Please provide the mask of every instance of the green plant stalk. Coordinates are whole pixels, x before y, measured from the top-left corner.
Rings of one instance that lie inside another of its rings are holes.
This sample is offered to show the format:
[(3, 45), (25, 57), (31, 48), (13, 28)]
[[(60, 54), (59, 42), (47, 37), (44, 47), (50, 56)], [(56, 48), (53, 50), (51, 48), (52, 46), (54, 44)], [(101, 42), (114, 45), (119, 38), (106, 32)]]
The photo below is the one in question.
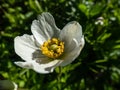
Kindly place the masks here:
[(58, 67), (59, 71), (57, 78), (57, 90), (61, 90), (61, 79), (62, 71), (62, 67)]

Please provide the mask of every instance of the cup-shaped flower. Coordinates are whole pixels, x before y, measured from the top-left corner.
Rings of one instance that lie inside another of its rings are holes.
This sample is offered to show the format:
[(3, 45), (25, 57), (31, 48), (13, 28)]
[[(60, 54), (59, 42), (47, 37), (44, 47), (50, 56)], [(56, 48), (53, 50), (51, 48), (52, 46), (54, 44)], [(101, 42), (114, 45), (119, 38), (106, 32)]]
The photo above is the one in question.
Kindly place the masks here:
[(84, 37), (82, 34), (82, 28), (80, 24), (78, 22), (74, 21), (70, 22), (61, 30), (56, 26), (55, 21), (53, 17), (50, 13), (46, 12), (45, 12), (38, 16), (38, 20), (35, 20), (32, 22), (31, 29), (33, 35), (24, 34), (23, 36), (19, 36), (15, 37), (14, 42), (15, 52), (25, 61), (19, 61), (15, 62), (15, 64), (21, 67), (31, 69), (39, 73), (48, 73), (53, 72), (54, 68), (55, 68), (58, 66), (64, 66), (69, 64), (76, 59), (79, 55), (84, 45)]

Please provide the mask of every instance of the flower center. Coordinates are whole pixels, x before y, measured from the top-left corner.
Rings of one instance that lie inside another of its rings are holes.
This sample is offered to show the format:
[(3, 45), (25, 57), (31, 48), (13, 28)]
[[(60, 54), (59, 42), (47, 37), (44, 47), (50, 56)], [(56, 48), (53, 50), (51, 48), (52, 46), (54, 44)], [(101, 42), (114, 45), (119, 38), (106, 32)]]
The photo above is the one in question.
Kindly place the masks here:
[(53, 59), (57, 58), (62, 55), (62, 54), (64, 51), (64, 42), (61, 41), (56, 38), (53, 38), (49, 40), (44, 42), (42, 46), (40, 47), (42, 52), (42, 54), (46, 55), (48, 57)]

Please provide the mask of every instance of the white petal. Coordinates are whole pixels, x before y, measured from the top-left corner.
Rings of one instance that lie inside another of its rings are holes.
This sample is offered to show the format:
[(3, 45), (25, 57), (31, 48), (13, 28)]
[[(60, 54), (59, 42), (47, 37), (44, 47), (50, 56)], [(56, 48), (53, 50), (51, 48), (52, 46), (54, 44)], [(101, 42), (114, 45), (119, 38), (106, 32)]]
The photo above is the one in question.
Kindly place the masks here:
[(45, 41), (52, 38), (53, 36), (54, 38), (57, 34), (58, 36), (58, 34), (60, 30), (56, 27), (55, 22), (53, 16), (49, 13), (41, 13), (43, 14), (38, 16), (38, 20), (35, 20), (32, 22), (31, 29), (34, 36), (39, 43), (40, 44), (42, 45), (44, 41)]
[(45, 64), (40, 64), (33, 60), (34, 61), (24, 62), (15, 62), (15, 64), (21, 67), (25, 68), (32, 69), (37, 72), (40, 73), (46, 74), (49, 73), (53, 72), (54, 68), (58, 66), (59, 65), (61, 61), (57, 60), (55, 60)]
[(17, 36), (14, 40), (14, 46), (16, 54), (18, 54), (23, 60), (27, 61), (32, 60), (32, 53), (36, 51), (38, 48), (37, 46), (36, 48), (35, 41), (32, 35), (30, 36), (31, 35), (26, 35), (26, 34), (22, 36)]
[(78, 44), (77, 40), (73, 38), (70, 45), (69, 46), (65, 44), (65, 47), (64, 52), (67, 53), (72, 52), (72, 50), (74, 50), (78, 45)]
[(47, 12), (42, 14), (44, 16), (45, 20), (52, 28), (54, 32), (54, 33), (53, 37), (57, 37), (59, 34), (60, 30), (61, 29), (57, 28), (54, 18), (50, 13)]
[(59, 64), (63, 61), (58, 60), (54, 60), (48, 63), (42, 64), (41, 64), (34, 62), (33, 64), (34, 68), (33, 68), (36, 72), (41, 73), (49, 73), (53, 72), (54, 68), (57, 68), (55, 67), (59, 66)]
[(14, 86), (14, 90), (18, 90), (18, 85), (14, 82), (13, 81)]
[(78, 42), (79, 43), (81, 39), (82, 35), (82, 28), (78, 22), (74, 21), (73, 21), (69, 23), (63, 28), (64, 29), (60, 32), (60, 36), (59, 36), (61, 40), (65, 42), (66, 47), (70, 47), (69, 46), (72, 42), (73, 38), (75, 38)]
[[(77, 44), (79, 46), (77, 46), (73, 49), (72, 50), (72, 51), (65, 53), (64, 57), (62, 58), (63, 62), (59, 65), (61, 66), (64, 66), (69, 64), (76, 59), (79, 55), (84, 46), (85, 42), (84, 39), (84, 35), (81, 39), (81, 42)], [(76, 41), (76, 43), (77, 43), (77, 42)]]
[(32, 69), (33, 67), (33, 66), (31, 62), (23, 62), (19, 61), (17, 62), (13, 62), (18, 66), (23, 68)]

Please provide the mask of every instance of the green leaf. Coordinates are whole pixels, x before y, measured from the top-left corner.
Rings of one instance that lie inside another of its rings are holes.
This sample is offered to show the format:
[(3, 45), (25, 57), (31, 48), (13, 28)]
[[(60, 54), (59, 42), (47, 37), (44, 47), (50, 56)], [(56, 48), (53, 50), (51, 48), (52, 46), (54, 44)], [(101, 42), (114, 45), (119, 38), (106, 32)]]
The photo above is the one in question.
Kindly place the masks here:
[(116, 45), (112, 48), (115, 49), (120, 49), (120, 45)]
[(39, 2), (37, 1), (39, 0), (29, 0), (29, 4), (31, 8), (35, 10), (35, 11), (39, 13), (43, 12), (43, 11)]
[(89, 13), (89, 11), (86, 5), (84, 4), (79, 4), (79, 6), (78, 6), (81, 11), (88, 17)]
[(90, 16), (92, 17), (101, 13), (102, 10), (104, 5), (103, 5), (99, 3), (94, 5), (93, 5), (90, 10)]
[(7, 12), (4, 12), (6, 17), (8, 18), (10, 23), (15, 23), (16, 21), (15, 22), (15, 17), (11, 14)]
[(100, 35), (97, 39), (98, 41), (102, 41), (103, 42), (113, 34), (110, 33), (104, 33)]
[(109, 61), (107, 60), (102, 59), (100, 60), (96, 60), (95, 63), (103, 63)]

